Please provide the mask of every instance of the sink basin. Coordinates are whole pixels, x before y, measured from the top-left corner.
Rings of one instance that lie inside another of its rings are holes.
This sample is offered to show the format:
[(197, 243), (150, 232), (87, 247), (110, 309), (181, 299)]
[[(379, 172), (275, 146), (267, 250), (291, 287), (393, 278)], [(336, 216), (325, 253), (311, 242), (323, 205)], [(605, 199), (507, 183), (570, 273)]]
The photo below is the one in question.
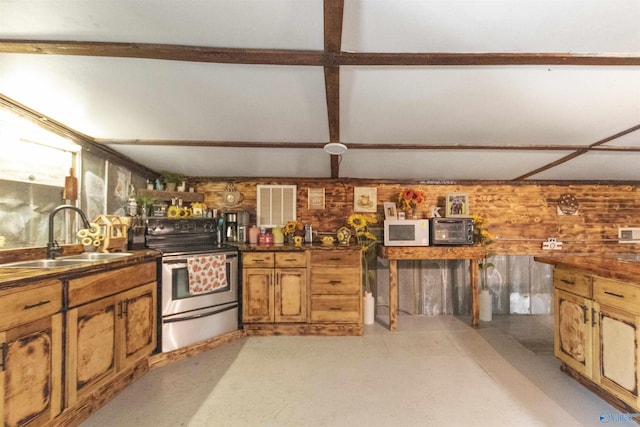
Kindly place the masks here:
[(122, 252), (118, 253), (112, 253), (90, 252), (86, 252), (84, 253), (60, 258), (60, 260), (77, 260), (90, 261), (109, 260), (129, 256), (133, 255), (131, 253)]
[(109, 260), (133, 255), (130, 253), (108, 253), (88, 252), (86, 253), (64, 257), (56, 259), (44, 259), (28, 261), (24, 261), (5, 264), (0, 264), (0, 268), (55, 268), (75, 266), (103, 260)]
[(39, 260), (17, 262), (6, 264), (0, 264), (0, 268), (52, 268), (67, 267), (82, 264), (87, 262), (86, 260), (82, 260), (76, 259), (73, 260), (69, 259), (43, 259)]

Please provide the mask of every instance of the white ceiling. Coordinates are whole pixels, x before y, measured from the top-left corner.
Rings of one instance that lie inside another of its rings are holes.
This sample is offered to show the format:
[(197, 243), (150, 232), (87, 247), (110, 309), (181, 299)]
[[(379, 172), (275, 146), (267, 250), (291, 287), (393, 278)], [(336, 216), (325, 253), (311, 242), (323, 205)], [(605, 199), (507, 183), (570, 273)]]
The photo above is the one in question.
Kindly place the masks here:
[[(330, 177), (330, 156), (318, 148), (301, 148), (297, 145), (325, 143), (330, 140), (323, 66), (252, 65), (113, 57), (0, 53), (0, 93), (81, 133), (100, 140), (119, 140), (112, 148), (154, 170), (172, 170), (194, 176), (245, 176)], [(640, 124), (640, 66), (493, 65), (489, 66), (392, 66), (344, 65), (340, 67), (340, 140), (350, 147), (339, 165), (339, 177), (401, 179), (514, 179), (574, 153), (566, 147), (585, 147)], [(547, 53), (640, 57), (640, 0), (442, 0), (344, 0), (342, 52), (451, 53)], [(148, 43), (224, 48), (324, 50), (323, 0), (90, 0), (0, 0), (0, 39)], [(588, 152), (528, 179), (573, 180), (640, 180), (640, 151)], [(131, 140), (155, 140), (265, 143), (265, 147), (165, 146), (143, 145)], [(640, 148), (640, 130), (608, 142), (604, 146)], [(396, 144), (427, 146), (489, 146), (493, 149), (391, 149)], [(295, 147), (267, 148), (277, 143), (296, 143)], [(562, 146), (568, 149), (539, 149), (545, 146)], [(536, 146), (527, 150), (498, 149)]]

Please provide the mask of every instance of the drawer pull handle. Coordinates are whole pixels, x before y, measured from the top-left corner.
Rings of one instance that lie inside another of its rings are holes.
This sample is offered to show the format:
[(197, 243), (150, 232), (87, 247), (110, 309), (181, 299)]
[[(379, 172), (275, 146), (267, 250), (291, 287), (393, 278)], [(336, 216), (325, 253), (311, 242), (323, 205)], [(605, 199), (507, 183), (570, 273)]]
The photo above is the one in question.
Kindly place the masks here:
[(342, 283), (342, 281), (340, 280), (330, 280), (329, 283), (331, 285), (337, 285)]
[(561, 282), (568, 285), (575, 285), (575, 283), (576, 282), (572, 281), (565, 279), (561, 279)]
[(45, 300), (47, 301), (41, 301), (37, 303), (23, 306), (23, 309), (26, 310), (41, 306), (50, 303), (50, 300)]
[(582, 306), (583, 312), (583, 323), (586, 324), (587, 324), (588, 320), (587, 317), (587, 313), (588, 311), (586, 306)]
[(285, 261), (290, 262), (295, 262), (298, 260), (294, 258), (295, 259), (285, 259)]
[(607, 291), (603, 292), (608, 295), (609, 295), (619, 298), (624, 298), (624, 295), (615, 293), (613, 292)]
[(333, 311), (341, 311), (342, 309), (342, 307), (330, 307), (330, 310)]

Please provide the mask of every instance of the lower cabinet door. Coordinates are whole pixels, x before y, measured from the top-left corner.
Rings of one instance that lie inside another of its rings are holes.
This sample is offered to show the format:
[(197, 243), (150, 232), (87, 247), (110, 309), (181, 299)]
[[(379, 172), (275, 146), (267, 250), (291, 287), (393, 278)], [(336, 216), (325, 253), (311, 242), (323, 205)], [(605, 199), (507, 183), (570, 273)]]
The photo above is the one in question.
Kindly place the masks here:
[(57, 314), (0, 333), (1, 362), (0, 379), (0, 389), (3, 393), (0, 397), (0, 417), (4, 427), (13, 427), (26, 425), (33, 426), (42, 426), (61, 412), (62, 353), (62, 314)]
[(67, 406), (71, 406), (75, 402), (93, 391), (116, 373), (116, 339), (117, 317), (117, 301), (115, 297), (107, 297), (67, 311), (67, 339), (66, 376), (67, 380), (66, 397)]
[(275, 322), (305, 322), (307, 318), (307, 292), (306, 269), (286, 268), (282, 268), (275, 271), (276, 278), (275, 299), (275, 312), (274, 318)]
[(120, 313), (120, 318), (122, 327), (117, 329), (121, 335), (117, 340), (121, 345), (119, 349), (119, 359), (118, 370), (129, 367), (142, 358), (152, 353), (156, 346), (156, 313), (155, 309), (156, 303), (157, 285), (155, 281), (138, 287), (121, 294), (118, 301)]
[(637, 408), (640, 407), (640, 402), (638, 398), (638, 363), (640, 356), (638, 349), (638, 343), (640, 338), (638, 325), (640, 317), (621, 310), (600, 304), (596, 304), (596, 311), (599, 322), (599, 327), (597, 343), (597, 351), (600, 358), (599, 369), (599, 381), (601, 386), (611, 392), (622, 400)]
[(243, 274), (242, 293), (243, 297), (242, 318), (244, 323), (259, 322), (274, 322), (274, 301), (275, 297), (274, 280), (274, 269), (270, 268), (245, 268)]
[(592, 301), (584, 297), (560, 290), (554, 289), (554, 319), (555, 325), (554, 354), (568, 366), (588, 378), (592, 378), (593, 365), (592, 348)]

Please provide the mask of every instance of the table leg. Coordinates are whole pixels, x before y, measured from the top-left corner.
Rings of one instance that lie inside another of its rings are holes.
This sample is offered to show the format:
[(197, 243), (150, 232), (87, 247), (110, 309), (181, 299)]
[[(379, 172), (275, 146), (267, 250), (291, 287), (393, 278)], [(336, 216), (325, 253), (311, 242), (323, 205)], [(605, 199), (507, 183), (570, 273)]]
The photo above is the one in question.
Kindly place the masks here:
[(479, 327), (479, 289), (478, 284), (479, 274), (478, 261), (473, 259), (469, 260), (470, 264), (471, 298), (472, 311), (471, 316), (471, 327)]
[(397, 266), (397, 260), (391, 259), (389, 261), (389, 331), (397, 331), (397, 311), (398, 299)]

